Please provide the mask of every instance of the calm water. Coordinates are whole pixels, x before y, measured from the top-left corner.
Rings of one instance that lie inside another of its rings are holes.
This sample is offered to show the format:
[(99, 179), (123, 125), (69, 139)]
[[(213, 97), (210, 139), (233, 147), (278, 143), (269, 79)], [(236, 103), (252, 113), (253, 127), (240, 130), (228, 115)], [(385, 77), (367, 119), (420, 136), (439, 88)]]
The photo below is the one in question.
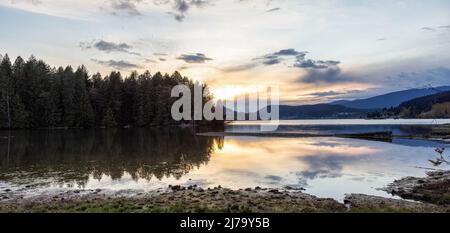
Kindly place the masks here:
[(274, 124), (279, 124), (277, 131), (282, 132), (308, 133), (315, 134), (334, 134), (357, 133), (375, 132), (384, 131), (391, 131), (396, 135), (406, 135), (429, 134), (431, 127), (429, 126), (439, 124), (450, 124), (450, 119), (403, 119), (393, 120), (395, 119), (379, 120), (351, 119), (341, 119), (337, 120), (331, 119), (327, 120), (284, 120), (277, 122), (252, 121), (238, 121), (234, 122), (227, 127), (225, 131), (232, 132), (257, 132), (261, 130), (261, 125)]
[[(444, 147), (450, 146), (438, 142), (411, 140), (396, 140), (392, 143), (336, 138), (269, 138), (247, 137), (199, 137), (190, 129), (131, 129), (129, 130), (110, 130), (96, 131), (80, 130), (0, 131), (0, 193), (6, 189), (23, 190), (31, 195), (45, 191), (76, 188), (121, 190), (125, 189), (152, 190), (166, 188), (168, 184), (197, 185), (208, 187), (220, 185), (231, 188), (243, 188), (259, 186), (281, 188), (286, 186), (306, 188), (306, 192), (322, 197), (330, 197), (342, 200), (345, 193), (360, 193), (390, 196), (377, 190), (396, 179), (406, 176), (423, 176), (428, 168), (435, 168), (427, 161), (436, 157), (434, 150), (437, 146)], [(320, 125), (290, 125), (282, 130), (309, 132), (322, 131), (357, 131), (388, 127), (402, 133), (430, 130), (428, 125), (368, 125), (364, 126)], [(253, 126), (241, 125), (227, 126), (226, 131), (245, 131), (254, 130)], [(449, 166), (442, 166), (444, 170)]]

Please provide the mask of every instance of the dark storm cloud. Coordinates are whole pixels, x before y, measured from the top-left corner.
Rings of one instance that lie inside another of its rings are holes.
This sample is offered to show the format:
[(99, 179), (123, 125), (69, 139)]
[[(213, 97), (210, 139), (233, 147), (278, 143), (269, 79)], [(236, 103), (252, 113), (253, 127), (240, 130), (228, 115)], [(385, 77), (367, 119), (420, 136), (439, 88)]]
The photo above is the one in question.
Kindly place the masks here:
[(128, 61), (120, 60), (119, 61), (113, 60), (104, 61), (100, 60), (92, 59), (92, 61), (97, 63), (98, 64), (111, 67), (120, 70), (125, 70), (135, 68), (140, 68), (140, 66), (129, 62)]
[(119, 15), (119, 13), (125, 13), (129, 16), (141, 16), (142, 14), (137, 8), (136, 4), (142, 2), (142, 0), (111, 0), (111, 7), (114, 11), (113, 12), (114, 15)]
[(139, 55), (141, 54), (131, 51), (132, 48), (134, 48), (130, 45), (126, 43), (119, 43), (109, 42), (102, 40), (96, 42), (95, 41), (89, 42), (80, 42), (79, 47), (83, 49), (90, 49), (94, 48), (100, 51), (107, 52), (105, 53), (116, 52), (121, 52), (135, 55)]
[(197, 53), (195, 54), (183, 54), (176, 58), (176, 59), (185, 61), (187, 63), (205, 63), (206, 61), (213, 60), (213, 59), (207, 57), (203, 54), (201, 53)]

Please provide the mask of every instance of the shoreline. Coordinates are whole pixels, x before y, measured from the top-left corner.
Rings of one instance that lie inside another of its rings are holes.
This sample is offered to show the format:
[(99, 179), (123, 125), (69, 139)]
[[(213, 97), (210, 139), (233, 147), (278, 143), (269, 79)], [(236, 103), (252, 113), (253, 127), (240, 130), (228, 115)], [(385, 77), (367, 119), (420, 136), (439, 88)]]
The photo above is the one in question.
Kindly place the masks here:
[(353, 133), (345, 134), (320, 134), (300, 133), (278, 132), (215, 132), (197, 133), (196, 136), (213, 137), (224, 137), (228, 136), (239, 137), (265, 137), (288, 138), (307, 138), (330, 137), (356, 139), (376, 141), (387, 142), (392, 142), (392, 140), (397, 139), (425, 140), (432, 141), (437, 141), (445, 143), (450, 143), (450, 139), (448, 136), (444, 136), (435, 134), (425, 135), (395, 135), (390, 131), (384, 131), (382, 132)]
[(406, 213), (412, 212), (425, 213), (437, 213), (450, 212), (450, 171), (438, 171), (436, 172), (429, 172), (427, 177), (406, 177), (393, 182), (382, 189), (387, 192), (410, 200), (389, 198), (360, 194), (346, 194), (343, 203), (331, 198), (321, 198), (296, 190), (263, 188), (259, 187), (234, 190), (226, 188), (218, 187), (204, 189), (195, 185), (187, 186), (170, 186), (166, 189), (146, 192), (137, 190), (127, 190), (115, 191), (98, 189), (94, 190), (77, 190), (50, 192), (28, 197), (22, 196), (18, 193), (12, 191), (0, 194), (0, 212), (79, 212), (83, 213), (102, 212), (186, 213), (266, 213), (270, 212), (283, 213), (354, 213)]

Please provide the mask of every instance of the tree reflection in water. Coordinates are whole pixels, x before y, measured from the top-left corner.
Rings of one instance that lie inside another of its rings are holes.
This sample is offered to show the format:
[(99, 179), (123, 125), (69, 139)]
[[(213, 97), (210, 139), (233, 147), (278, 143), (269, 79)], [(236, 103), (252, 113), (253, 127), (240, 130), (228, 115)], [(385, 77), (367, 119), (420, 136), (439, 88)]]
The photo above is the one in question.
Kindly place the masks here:
[(61, 184), (74, 182), (79, 186), (84, 186), (88, 180), (90, 176), (100, 180), (105, 174), (113, 179), (120, 179), (125, 173), (129, 173), (134, 180), (143, 179), (150, 180), (154, 178), (160, 180), (165, 177), (173, 177), (178, 179), (192, 170), (208, 163), (210, 156), (215, 150), (223, 148), (223, 138), (217, 137), (197, 137), (191, 128), (161, 128), (160, 129), (86, 130), (53, 130), (31, 131), (14, 131), (7, 135), (0, 141), (0, 181), (21, 180), (17, 177), (24, 176), (29, 179), (50, 178)]

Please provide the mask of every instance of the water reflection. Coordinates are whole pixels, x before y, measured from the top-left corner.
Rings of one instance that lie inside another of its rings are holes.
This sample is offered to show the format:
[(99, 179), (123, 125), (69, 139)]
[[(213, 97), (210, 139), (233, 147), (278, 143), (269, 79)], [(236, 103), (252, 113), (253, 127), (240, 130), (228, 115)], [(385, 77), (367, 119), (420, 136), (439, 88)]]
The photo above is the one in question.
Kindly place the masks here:
[[(310, 125), (306, 124), (302, 125), (292, 125), (288, 124), (286, 125), (280, 124), (276, 132), (304, 133), (307, 134), (340, 134), (363, 133), (375, 132), (390, 131), (395, 135), (399, 135), (403, 136), (410, 135), (429, 135), (432, 130), (430, 125), (404, 125), (400, 124), (396, 125), (395, 124), (365, 125)], [(240, 133), (249, 132), (259, 132), (261, 128), (259, 125), (245, 125), (244, 123), (240, 123), (242, 124), (230, 125), (227, 127), (226, 131), (231, 132), (242, 132)]]
[[(184, 185), (195, 184), (208, 187), (220, 185), (235, 189), (259, 186), (280, 188), (288, 186), (295, 188), (306, 188), (306, 192), (323, 197), (331, 197), (341, 200), (345, 193), (360, 193), (387, 196), (384, 192), (376, 190), (397, 179), (406, 176), (424, 176), (426, 169), (434, 168), (428, 160), (436, 158), (435, 146), (449, 147), (436, 141), (431, 145), (424, 141), (402, 139), (401, 144), (340, 138), (283, 138), (251, 137), (199, 137), (190, 129), (129, 129), (131, 130), (101, 131), (67, 130), (55, 131), (13, 131), (10, 138), (5, 131), (0, 136), (0, 193), (5, 187), (34, 185), (42, 190), (54, 188), (97, 188), (118, 190), (127, 189), (151, 190), (178, 184)], [(449, 165), (443, 164), (441, 169), (448, 169)]]
[[(331, 197), (341, 200), (346, 193), (363, 193), (384, 196), (390, 196), (384, 192), (377, 190), (396, 179), (406, 176), (423, 176), (427, 170), (433, 168), (427, 160), (435, 157), (434, 147), (413, 147), (382, 142), (336, 138), (284, 138), (226, 137), (223, 149), (215, 152), (209, 164), (200, 170), (191, 172), (189, 176), (194, 179), (200, 176), (208, 176), (211, 183), (219, 183), (226, 186), (236, 188), (260, 186), (267, 187), (281, 187), (290, 186), (296, 188), (306, 188), (306, 192), (323, 197)], [(448, 169), (449, 165), (441, 168)], [(448, 148), (448, 145), (440, 145)]]
[(60, 183), (69, 182), (74, 182), (79, 186), (84, 186), (88, 181), (90, 177), (99, 180), (106, 175), (112, 179), (121, 179), (125, 174), (130, 176), (133, 180), (144, 179), (149, 181), (155, 178), (159, 180), (169, 177), (178, 179), (191, 170), (207, 164), (215, 148), (222, 148), (223, 139), (210, 137), (196, 137), (194, 132), (190, 129), (172, 129), (108, 130), (93, 131), (79, 130), (31, 131), (15, 131), (3, 136), (0, 142), (0, 180), (17, 179), (21, 174), (26, 178), (51, 178)]

